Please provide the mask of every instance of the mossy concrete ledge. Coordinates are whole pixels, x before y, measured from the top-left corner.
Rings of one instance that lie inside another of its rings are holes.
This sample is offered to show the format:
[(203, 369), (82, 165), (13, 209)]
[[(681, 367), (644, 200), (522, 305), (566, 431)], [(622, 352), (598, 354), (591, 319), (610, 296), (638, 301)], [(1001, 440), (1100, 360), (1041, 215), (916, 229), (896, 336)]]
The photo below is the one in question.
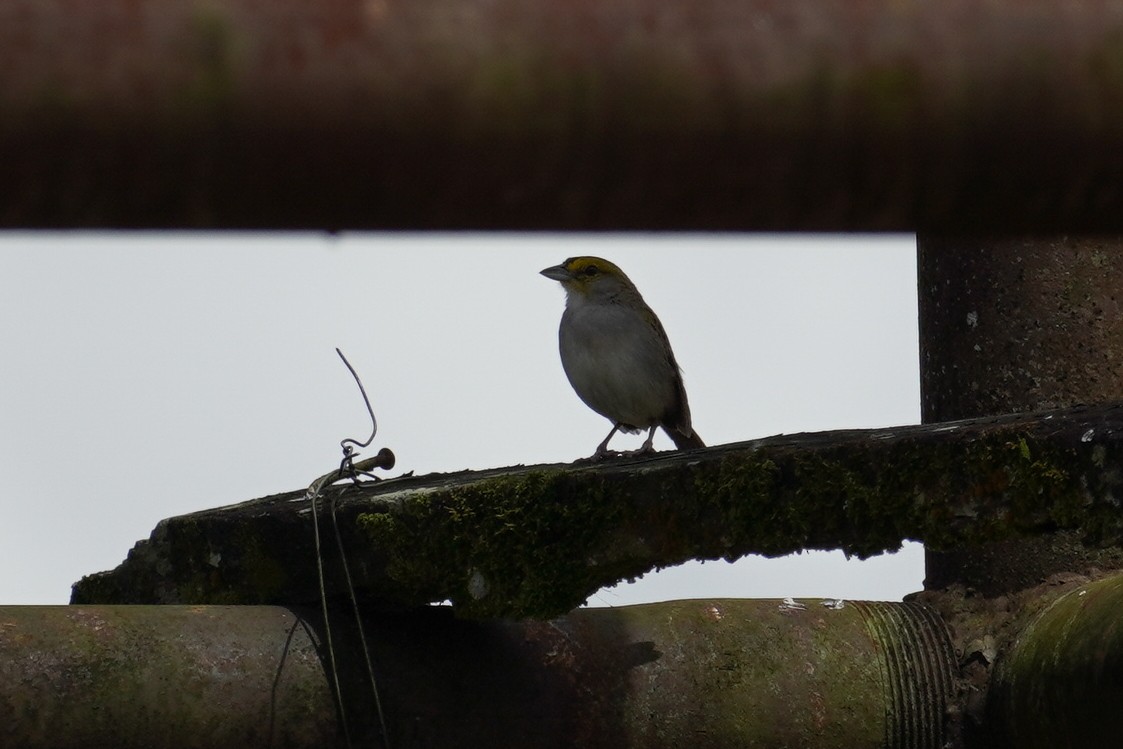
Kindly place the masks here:
[[(704, 449), (580, 465), (546, 465), (387, 480), (359, 487), (343, 485), (328, 489), (319, 515), (327, 592), (334, 597), (346, 591), (336, 530), (357, 592), (365, 601), (397, 608), (450, 599), (462, 615), (481, 617), (547, 617), (571, 609), (600, 587), (691, 559), (735, 559), (747, 554), (780, 555), (804, 549), (839, 549), (861, 558), (896, 549), (909, 538), (939, 549), (1065, 528), (1078, 530), (1088, 545), (1119, 546), (1123, 537), (1123, 404), (1112, 404), (930, 425), (783, 436)], [(73, 603), (305, 603), (319, 598), (311, 508), (301, 491), (163, 520), (148, 540), (139, 542), (116, 570), (89, 576), (74, 585)]]

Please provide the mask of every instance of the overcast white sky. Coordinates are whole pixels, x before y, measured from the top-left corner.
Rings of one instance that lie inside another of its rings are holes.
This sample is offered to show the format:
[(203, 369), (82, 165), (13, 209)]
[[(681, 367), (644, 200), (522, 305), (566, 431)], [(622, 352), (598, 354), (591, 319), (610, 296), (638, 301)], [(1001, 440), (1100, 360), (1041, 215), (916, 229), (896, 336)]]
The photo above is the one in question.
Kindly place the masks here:
[[(0, 604), (66, 603), (72, 583), (85, 574), (114, 567), (162, 518), (303, 487), (338, 463), (340, 438), (369, 432), (360, 396), (333, 349), (340, 346), (362, 376), (379, 421), (378, 446), (394, 449), (399, 471), (429, 472), (565, 461), (589, 455), (611, 425), (579, 402), (561, 371), (555, 335), (565, 295), (537, 271), (578, 253), (606, 256), (624, 268), (664, 323), (684, 372), (695, 426), (709, 445), (784, 433), (916, 423), (919, 419), (915, 244), (912, 236), (565, 235), (21, 234), (0, 232), (0, 472), (5, 497), (0, 528)], [(895, 600), (921, 587), (924, 555), (911, 543), (902, 552), (862, 563), (845, 561), (840, 553), (683, 565), (595, 595), (592, 606), (690, 597), (833, 597)], [(615, 437), (614, 448), (637, 447), (642, 437)], [(655, 446), (671, 447), (662, 433)]]

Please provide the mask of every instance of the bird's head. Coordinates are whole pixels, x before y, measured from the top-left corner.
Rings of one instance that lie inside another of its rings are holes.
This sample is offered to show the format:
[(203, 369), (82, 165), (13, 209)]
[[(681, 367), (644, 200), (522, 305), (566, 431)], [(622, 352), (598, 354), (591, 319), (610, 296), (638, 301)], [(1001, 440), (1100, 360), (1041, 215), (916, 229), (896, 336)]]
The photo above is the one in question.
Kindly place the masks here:
[(619, 267), (606, 259), (592, 256), (571, 257), (559, 265), (540, 270), (542, 275), (561, 283), (568, 297), (607, 299), (622, 293), (638, 293), (635, 286)]

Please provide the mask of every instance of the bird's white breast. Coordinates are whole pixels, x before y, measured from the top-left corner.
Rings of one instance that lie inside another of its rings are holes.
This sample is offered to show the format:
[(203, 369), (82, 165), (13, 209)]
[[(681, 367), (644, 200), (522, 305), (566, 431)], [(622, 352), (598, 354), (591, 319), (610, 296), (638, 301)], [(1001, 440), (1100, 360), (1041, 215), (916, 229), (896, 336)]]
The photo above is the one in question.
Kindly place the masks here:
[(562, 318), (559, 334), (560, 352), (564, 370), (575, 391), (589, 407), (613, 421), (644, 428), (660, 422), (675, 399), (675, 371), (658, 333), (643, 312), (617, 303), (599, 303), (578, 299), (570, 299)]

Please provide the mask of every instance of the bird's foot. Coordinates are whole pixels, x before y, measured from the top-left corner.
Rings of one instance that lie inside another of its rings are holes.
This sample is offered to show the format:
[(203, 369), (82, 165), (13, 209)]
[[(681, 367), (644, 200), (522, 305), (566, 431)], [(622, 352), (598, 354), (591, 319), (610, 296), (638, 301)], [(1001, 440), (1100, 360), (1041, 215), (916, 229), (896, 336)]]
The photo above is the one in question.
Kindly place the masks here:
[(639, 449), (627, 451), (608, 450), (608, 444), (613, 435), (621, 428), (621, 424), (616, 424), (608, 435), (597, 447), (593, 455), (588, 458), (575, 461), (575, 463), (594, 463), (614, 458), (644, 455), (654, 453), (653, 442), (655, 427), (650, 428), (647, 438)]
[(624, 456), (630, 454), (626, 451), (611, 450), (604, 448), (598, 448), (588, 460), (591, 462), (598, 462)]
[(608, 451), (611, 453), (610, 457), (633, 457), (654, 454), (656, 451), (650, 442), (645, 442), (642, 446), (634, 450), (620, 451)]
[(619, 451), (599, 448), (590, 456), (576, 459), (571, 463), (574, 465), (584, 465), (593, 464), (620, 457), (626, 454)]

